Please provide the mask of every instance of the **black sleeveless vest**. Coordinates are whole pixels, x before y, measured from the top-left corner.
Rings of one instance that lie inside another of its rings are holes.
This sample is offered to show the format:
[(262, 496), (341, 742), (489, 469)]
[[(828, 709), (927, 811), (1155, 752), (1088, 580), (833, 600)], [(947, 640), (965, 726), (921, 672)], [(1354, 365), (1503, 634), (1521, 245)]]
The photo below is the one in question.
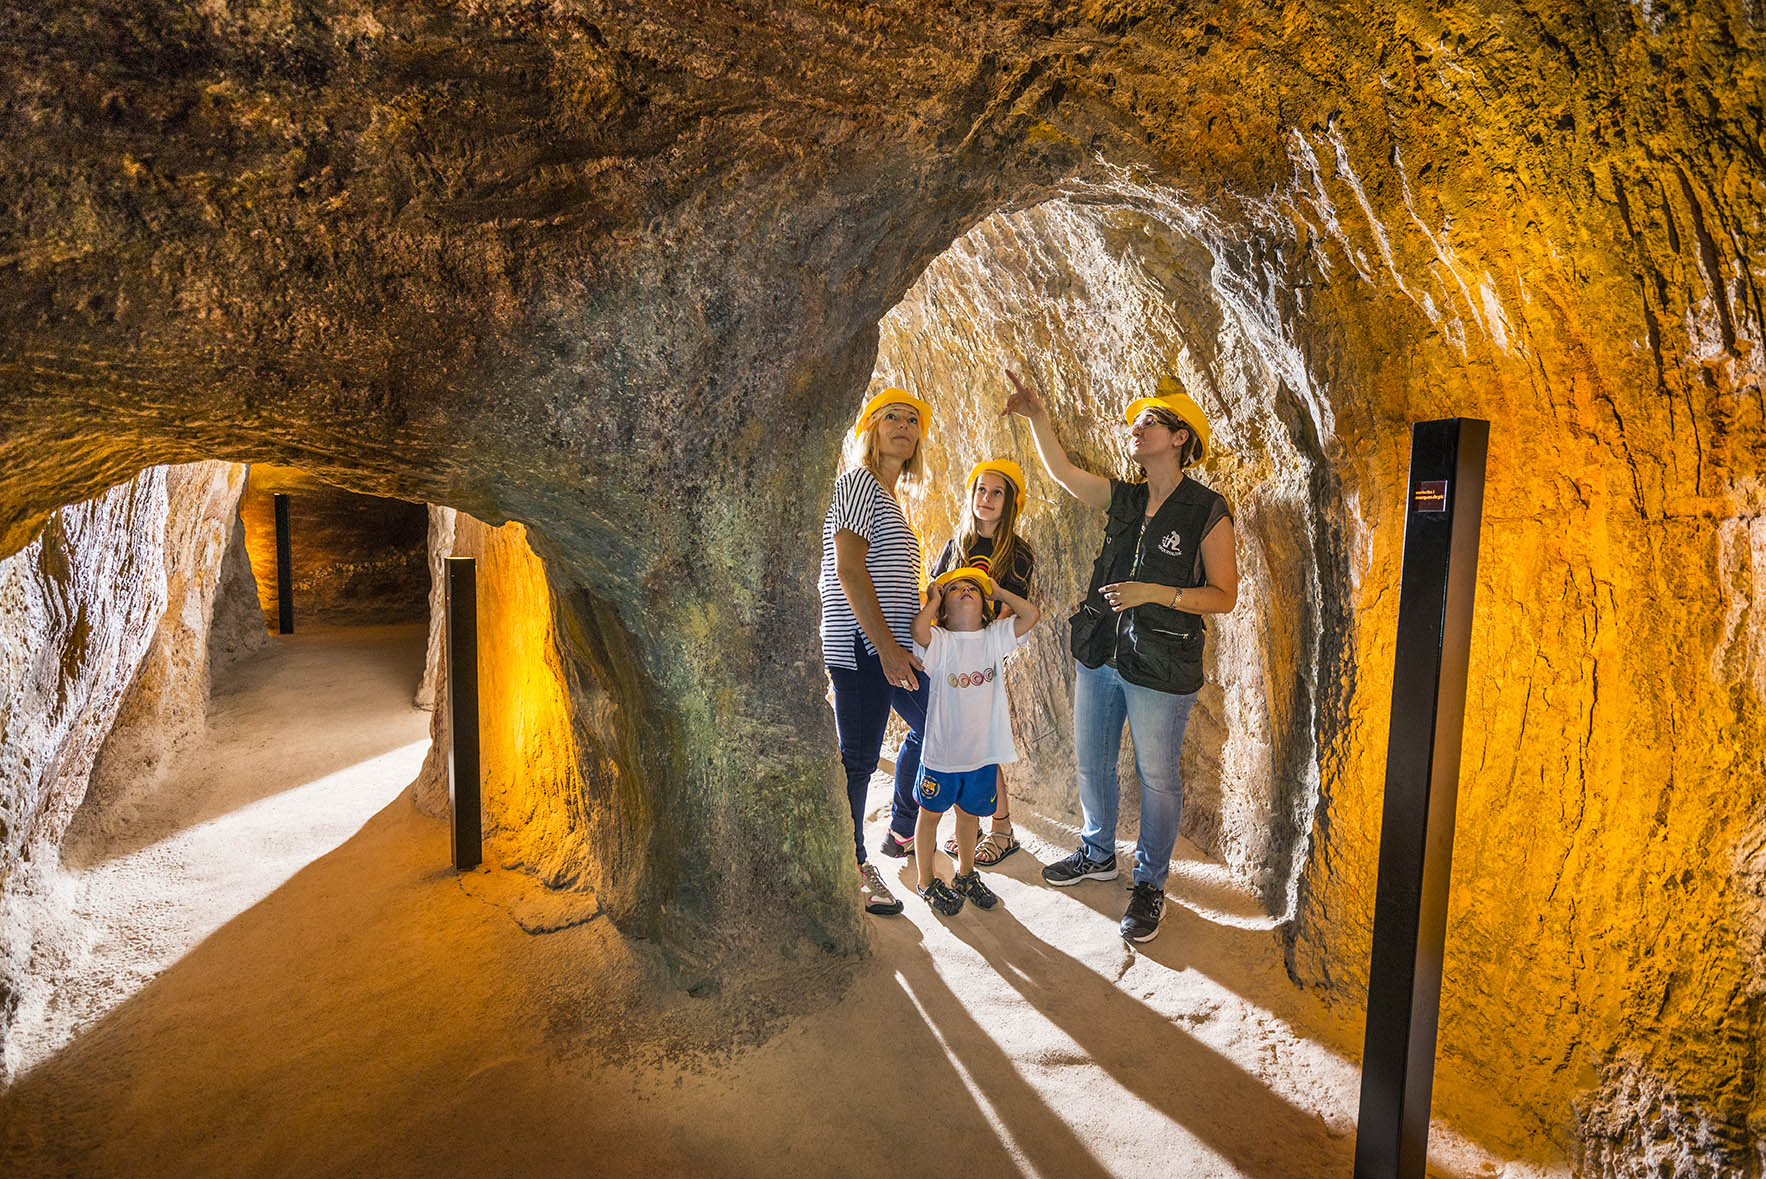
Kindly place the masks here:
[(1205, 625), (1201, 616), (1152, 602), (1116, 614), (1103, 597), (1102, 587), (1119, 581), (1138, 580), (1188, 588), (1207, 583), (1201, 556), (1202, 533), (1222, 496), (1186, 477), (1149, 521), (1145, 514), (1149, 496), (1147, 484), (1113, 481), (1106, 533), (1094, 567), (1088, 594), (1071, 619), (1071, 653), (1092, 669), (1111, 662), (1127, 682), (1165, 692), (1187, 694), (1197, 691), (1203, 682), (1202, 661)]

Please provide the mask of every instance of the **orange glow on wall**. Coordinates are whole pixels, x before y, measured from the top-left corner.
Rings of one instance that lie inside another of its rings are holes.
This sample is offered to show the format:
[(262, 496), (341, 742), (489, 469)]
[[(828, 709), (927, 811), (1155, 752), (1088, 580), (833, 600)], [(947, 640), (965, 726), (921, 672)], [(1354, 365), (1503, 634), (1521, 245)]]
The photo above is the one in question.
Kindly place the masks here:
[(526, 530), (519, 522), (493, 528), (462, 514), (456, 516), (454, 555), (478, 557), (479, 670), (483, 799), (487, 855), (508, 867), (525, 866), (553, 888), (593, 883), (597, 875), (581, 761), (583, 751), (575, 730), (555, 623), (554, 600), (543, 565), (528, 543)]

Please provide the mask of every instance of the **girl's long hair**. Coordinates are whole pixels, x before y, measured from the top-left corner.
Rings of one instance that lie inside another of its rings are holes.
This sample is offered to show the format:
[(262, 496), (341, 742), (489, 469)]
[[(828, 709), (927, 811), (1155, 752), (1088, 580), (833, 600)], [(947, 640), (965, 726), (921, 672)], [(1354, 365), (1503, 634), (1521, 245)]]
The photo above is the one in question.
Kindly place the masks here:
[[(993, 551), (989, 559), (991, 575), (996, 582), (1010, 575), (1017, 542), (1015, 528), (1019, 513), (1019, 494), (1013, 482), (1001, 475), (1007, 491), (993, 541)], [(967, 489), (968, 499), (962, 530), (959, 539), (965, 560), (980, 535), (973, 506), (973, 484)], [(983, 472), (982, 477), (992, 472)]]

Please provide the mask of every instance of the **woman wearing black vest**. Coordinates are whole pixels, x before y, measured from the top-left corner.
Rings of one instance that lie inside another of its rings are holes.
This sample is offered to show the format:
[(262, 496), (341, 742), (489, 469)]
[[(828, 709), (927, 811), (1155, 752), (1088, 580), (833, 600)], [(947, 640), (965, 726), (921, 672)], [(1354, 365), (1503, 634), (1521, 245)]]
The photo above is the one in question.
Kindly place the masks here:
[(1115, 838), (1118, 809), (1117, 763), (1123, 722), (1129, 725), (1141, 791), (1140, 821), (1133, 873), (1133, 893), (1120, 927), (1125, 938), (1142, 943), (1156, 936), (1164, 905), (1163, 888), (1178, 831), (1182, 800), (1179, 758), (1187, 716), (1202, 682), (1203, 614), (1230, 612), (1236, 603), (1238, 581), (1232, 517), (1223, 497), (1186, 477), (1183, 469), (1206, 456), (1210, 428), (1199, 408), (1168, 375), (1160, 380), (1155, 396), (1133, 400), (1126, 408), (1131, 459), (1147, 474), (1145, 482), (1130, 483), (1093, 474), (1074, 465), (1061, 446), (1041, 397), (1008, 370), (1014, 389), (1005, 411), (1028, 417), (1039, 454), (1052, 479), (1085, 504), (1109, 513), (1087, 596), (1070, 621), (1076, 675), (1074, 715), (1078, 786), (1085, 820), (1080, 845), (1071, 856), (1043, 869), (1045, 881), (1062, 886), (1117, 877)]

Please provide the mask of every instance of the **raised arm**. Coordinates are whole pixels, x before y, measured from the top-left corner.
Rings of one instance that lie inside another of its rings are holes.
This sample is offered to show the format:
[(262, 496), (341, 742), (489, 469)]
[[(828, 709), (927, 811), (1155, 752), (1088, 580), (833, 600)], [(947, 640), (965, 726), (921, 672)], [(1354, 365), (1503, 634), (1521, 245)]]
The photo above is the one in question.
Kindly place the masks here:
[(1037, 607), (1026, 599), (995, 583), (995, 599), (1011, 610), (1015, 636), (1022, 637), (1039, 622), (1040, 613)]
[(834, 534), (836, 574), (855, 618), (877, 652), (888, 683), (913, 691), (919, 687), (915, 669), (924, 670), (919, 661), (896, 641), (883, 614), (873, 581), (864, 563), (870, 543), (851, 530), (841, 529)]
[(1108, 479), (1083, 470), (1072, 462), (1058, 440), (1052, 421), (1038, 393), (1023, 382), (1015, 372), (1007, 368), (1006, 374), (1016, 390), (1006, 401), (1004, 413), (1015, 413), (1028, 418), (1039, 455), (1050, 477), (1067, 491), (1087, 505), (1100, 510), (1108, 509), (1110, 498), (1110, 483)]
[(936, 619), (944, 587), (934, 584), (928, 587), (926, 601), (911, 623), (911, 631), (914, 641), (922, 647), (930, 646), (932, 624)]

